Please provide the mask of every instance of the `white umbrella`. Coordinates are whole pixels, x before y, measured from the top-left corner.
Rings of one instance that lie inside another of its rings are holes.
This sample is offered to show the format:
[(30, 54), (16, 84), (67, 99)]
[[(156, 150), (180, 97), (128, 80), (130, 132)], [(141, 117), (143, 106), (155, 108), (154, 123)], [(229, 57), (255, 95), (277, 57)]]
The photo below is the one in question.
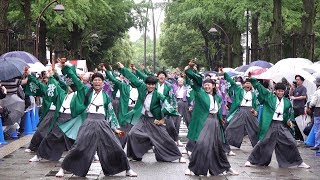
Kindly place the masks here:
[(226, 67), (227, 68), (223, 68), (223, 72), (235, 71), (234, 70), (234, 68)]
[(46, 65), (45, 67), (42, 63), (38, 62), (35, 62), (37, 63), (32, 63), (34, 64), (28, 63), (28, 64), (30, 68), (29, 67), (30, 72), (35, 72), (39, 73), (43, 71), (46, 71), (47, 70)]
[(288, 59), (283, 59), (279, 61), (272, 67), (269, 69), (276, 68), (285, 69), (289, 69), (289, 70), (294, 68), (294, 69), (298, 68), (299, 69), (306, 67), (309, 67), (313, 65), (313, 64), (310, 60), (302, 58), (286, 58)]
[(305, 80), (303, 84), (307, 89), (307, 92), (308, 98), (311, 98), (316, 89), (316, 85), (314, 83), (315, 77), (313, 76), (309, 73), (301, 69), (284, 70), (278, 71), (273, 70), (275, 69), (270, 68), (269, 70), (262, 74), (257, 76), (257, 79), (267, 79), (272, 80), (275, 82), (281, 82), (281, 80), (283, 77), (287, 79), (289, 83), (293, 83), (291, 82), (295, 81), (295, 76), (298, 75), (302, 76)]

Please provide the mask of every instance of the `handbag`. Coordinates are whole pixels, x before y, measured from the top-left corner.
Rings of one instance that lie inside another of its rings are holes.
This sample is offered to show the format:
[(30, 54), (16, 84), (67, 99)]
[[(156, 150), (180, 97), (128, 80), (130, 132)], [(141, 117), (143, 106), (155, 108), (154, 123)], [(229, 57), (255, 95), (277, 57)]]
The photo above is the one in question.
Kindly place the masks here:
[(304, 129), (303, 132), (306, 136), (308, 136), (313, 126), (313, 123), (311, 122), (310, 121)]

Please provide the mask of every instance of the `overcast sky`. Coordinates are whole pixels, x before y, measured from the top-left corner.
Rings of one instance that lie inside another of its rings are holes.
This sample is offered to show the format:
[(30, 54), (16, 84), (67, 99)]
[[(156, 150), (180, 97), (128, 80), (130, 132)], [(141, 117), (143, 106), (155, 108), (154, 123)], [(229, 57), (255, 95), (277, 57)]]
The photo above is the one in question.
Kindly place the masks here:
[[(158, 27), (156, 27), (157, 33), (157, 37), (159, 37), (160, 33), (160, 26), (164, 19), (164, 10), (163, 10), (159, 8), (154, 10), (155, 16), (155, 21), (156, 25), (158, 22)], [(141, 33), (138, 29), (131, 27), (129, 30), (130, 41), (134, 42), (138, 40), (143, 34), (143, 30)], [(150, 9), (148, 12), (149, 15), (148, 16), (150, 20), (149, 24), (148, 25), (148, 31), (147, 33), (150, 38), (153, 39), (153, 35), (152, 18), (152, 12)], [(165, 0), (152, 0), (154, 3), (159, 2), (165, 2)], [(135, 0), (135, 2), (139, 2), (142, 0)]]

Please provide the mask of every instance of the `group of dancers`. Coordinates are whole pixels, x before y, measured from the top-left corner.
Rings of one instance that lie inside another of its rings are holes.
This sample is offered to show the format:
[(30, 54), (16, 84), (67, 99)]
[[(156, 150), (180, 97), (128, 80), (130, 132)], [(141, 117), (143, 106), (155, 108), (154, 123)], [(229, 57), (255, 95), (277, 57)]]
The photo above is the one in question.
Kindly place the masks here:
[[(226, 155), (235, 155), (230, 149), (230, 145), (240, 148), (244, 136), (247, 134), (254, 148), (244, 166), (269, 166), (274, 149), (276, 154), (279, 167), (288, 167), (296, 165), (301, 168), (310, 168), (301, 158), (294, 139), (289, 130), (293, 114), (291, 103), (288, 99), (283, 97), (285, 88), (280, 82), (275, 85), (275, 93), (267, 91), (256, 79), (248, 77), (243, 87), (235, 83), (229, 75), (220, 69), (222, 76), (218, 89), (215, 81), (209, 78), (204, 80), (197, 70), (195, 62), (191, 60), (184, 70), (185, 77), (168, 78), (167, 72), (161, 71), (155, 76), (146, 69), (141, 71), (132, 66), (128, 69), (118, 62), (118, 75), (111, 68), (101, 67), (105, 75), (98, 72), (92, 75), (90, 84), (83, 83), (76, 73), (75, 67), (67, 64), (64, 57), (60, 61), (63, 77), (56, 74), (54, 66), (41, 81), (31, 75), (28, 69), (24, 71), (28, 74), (27, 85), (25, 91), (28, 96), (42, 96), (41, 120), (26, 152), (35, 151), (36, 155), (28, 161), (35, 162), (42, 160), (58, 161), (64, 151), (68, 151), (56, 176), (63, 177), (65, 170), (83, 178), (88, 173), (92, 160), (100, 161), (103, 172), (106, 176), (126, 171), (126, 176), (135, 177), (139, 175), (130, 168), (129, 161), (142, 161), (143, 155), (153, 148), (156, 160), (162, 162), (174, 162), (187, 163), (178, 147), (183, 145), (179, 140), (179, 130), (182, 119), (188, 127), (188, 138), (187, 149), (191, 158), (185, 175), (205, 175), (209, 174), (214, 176), (227, 174), (238, 175), (239, 173), (232, 169)], [(138, 97), (133, 108), (128, 107), (131, 88), (137, 88)], [(114, 93), (110, 96), (102, 89), (106, 79), (112, 82)], [(259, 123), (257, 119), (257, 102), (264, 106)], [(226, 91), (232, 99), (232, 103), (226, 115)], [(222, 82), (229, 84), (228, 89), (223, 89)], [(258, 95), (252, 91), (252, 87), (258, 91)]]

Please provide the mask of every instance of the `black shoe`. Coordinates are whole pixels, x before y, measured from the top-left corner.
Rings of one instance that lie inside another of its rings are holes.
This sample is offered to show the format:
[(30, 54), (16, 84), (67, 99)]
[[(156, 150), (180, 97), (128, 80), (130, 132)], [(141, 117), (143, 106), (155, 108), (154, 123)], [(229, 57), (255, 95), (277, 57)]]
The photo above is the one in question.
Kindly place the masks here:
[(313, 150), (319, 150), (319, 148), (317, 147), (313, 147), (309, 149)]

